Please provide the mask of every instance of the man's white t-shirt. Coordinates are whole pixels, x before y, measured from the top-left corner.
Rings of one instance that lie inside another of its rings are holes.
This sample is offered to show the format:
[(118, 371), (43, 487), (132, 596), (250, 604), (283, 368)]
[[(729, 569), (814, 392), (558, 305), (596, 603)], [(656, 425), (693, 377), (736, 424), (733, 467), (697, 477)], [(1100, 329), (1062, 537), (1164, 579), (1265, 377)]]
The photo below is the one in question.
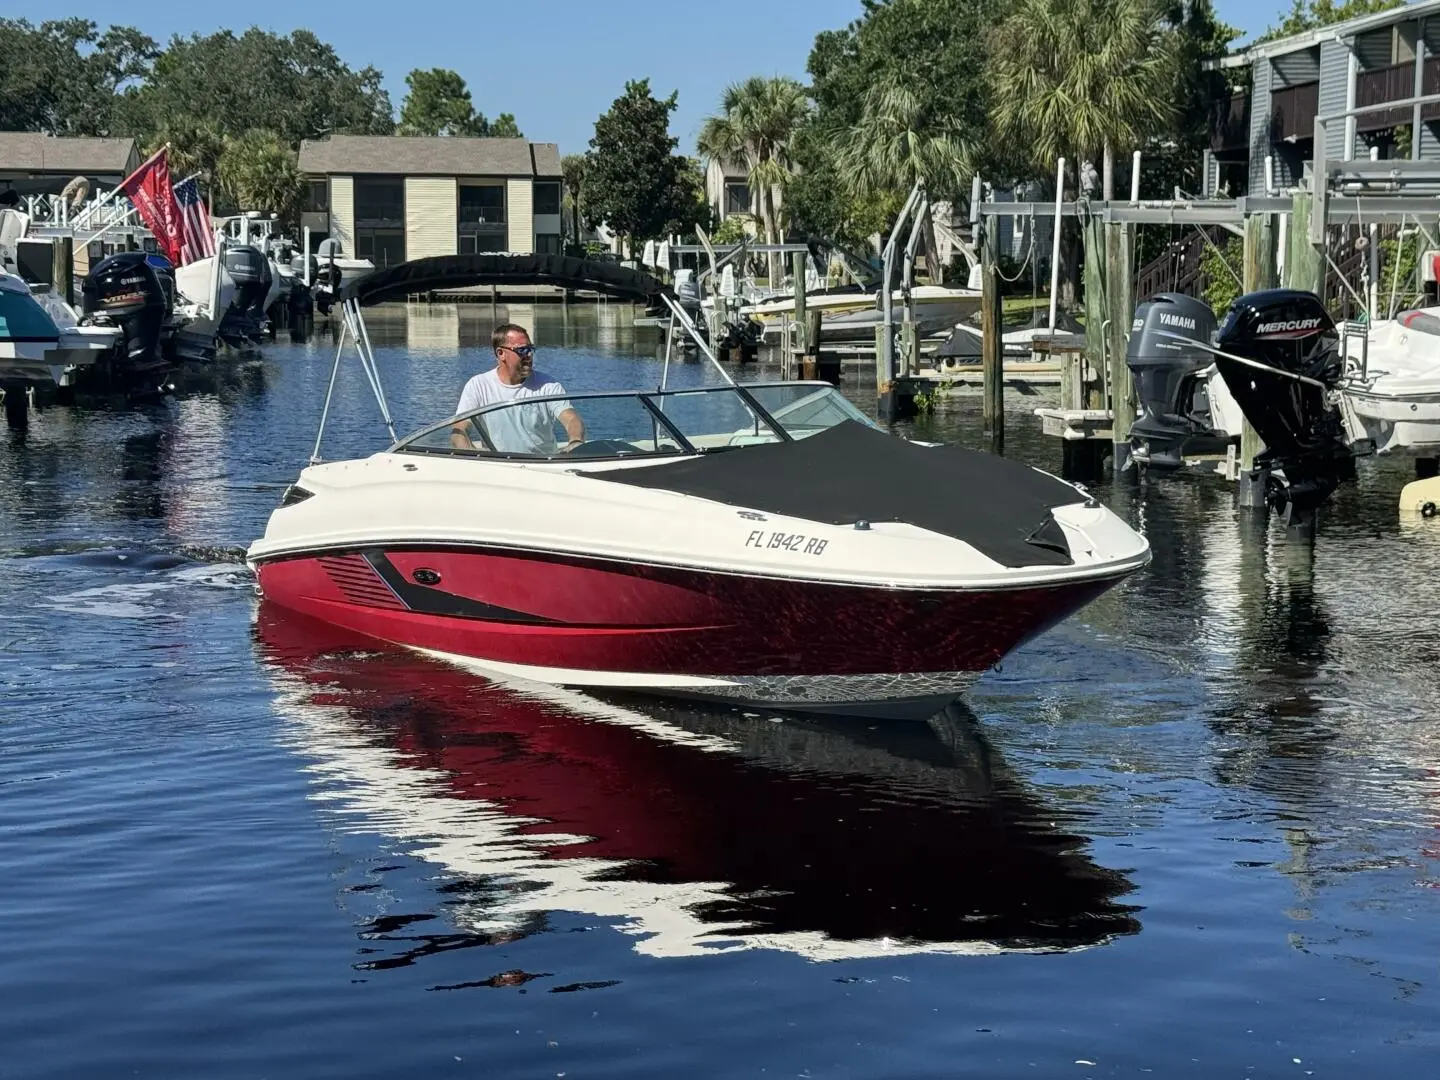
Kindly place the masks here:
[(455, 413), (462, 414), (487, 405), (524, 399), (543, 399), (530, 404), (492, 411), (477, 419), (497, 451), (511, 453), (553, 454), (557, 449), (555, 426), (561, 413), (572, 407), (559, 381), (534, 370), (522, 384), (510, 385), (499, 380), (497, 369), (490, 369), (471, 378), (464, 387)]

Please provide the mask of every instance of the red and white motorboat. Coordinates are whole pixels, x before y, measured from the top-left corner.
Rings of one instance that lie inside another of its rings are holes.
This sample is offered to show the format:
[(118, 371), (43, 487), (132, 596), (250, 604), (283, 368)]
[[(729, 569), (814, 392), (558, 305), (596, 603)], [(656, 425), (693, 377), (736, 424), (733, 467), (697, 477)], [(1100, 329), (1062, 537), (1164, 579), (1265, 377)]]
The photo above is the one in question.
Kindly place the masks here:
[[(578, 687), (612, 687), (808, 710), (926, 717), (937, 712), (1016, 646), (1062, 620), (1150, 560), (1147, 540), (1079, 489), (1023, 464), (957, 447), (919, 445), (883, 433), (827, 383), (787, 382), (687, 390), (569, 395), (586, 424), (586, 442), (566, 453), (508, 453), (494, 436), (537, 399), (494, 405), (426, 427), (366, 459), (313, 464), (302, 472), (247, 555), (267, 601), (366, 635), (475, 667), (490, 675)], [(379, 382), (353, 300), (345, 309), (374, 386)], [(456, 449), (450, 435), (465, 424), (476, 448)]]

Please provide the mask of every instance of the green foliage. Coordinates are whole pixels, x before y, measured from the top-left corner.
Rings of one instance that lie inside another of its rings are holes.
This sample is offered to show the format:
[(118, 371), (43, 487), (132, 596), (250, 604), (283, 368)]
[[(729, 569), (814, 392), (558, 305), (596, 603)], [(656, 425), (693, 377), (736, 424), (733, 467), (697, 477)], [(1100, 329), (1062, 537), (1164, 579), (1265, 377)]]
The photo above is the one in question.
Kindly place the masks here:
[(973, 152), (949, 118), (929, 114), (924, 96), (905, 83), (872, 86), (865, 94), (859, 119), (842, 134), (832, 155), (847, 195), (860, 201), (908, 192), (918, 180), (924, 182), (931, 198), (959, 198), (973, 169)]
[[(721, 112), (704, 120), (697, 142), (701, 153), (710, 159), (744, 163), (752, 196), (756, 203), (765, 242), (777, 243), (784, 238), (781, 214), (781, 194), (790, 181), (794, 164), (791, 145), (809, 116), (809, 105), (802, 85), (788, 77), (753, 77), (728, 87), (722, 96)], [(780, 272), (779, 255), (770, 255), (770, 279), (777, 280)]]
[(1135, 149), (1176, 117), (1173, 101), (1176, 68), (1173, 35), (1168, 33), (1153, 0), (1017, 0), (1006, 20), (995, 30), (989, 73), (995, 88), (994, 119), (1000, 135), (1028, 148), (1038, 166), (1052, 166), (1060, 155), (1075, 163), (1088, 159), (1098, 164), (1103, 151)]
[(703, 183), (694, 161), (673, 153), (678, 141), (669, 134), (669, 118), (677, 103), (676, 93), (661, 101), (651, 94), (648, 79), (626, 82), (625, 91), (597, 121), (585, 172), (585, 218), (591, 228), (603, 222), (629, 245), (632, 255), (636, 245), (674, 231), (686, 231), (705, 218)]
[(1343, 0), (1339, 4), (1332, 0), (1292, 0), (1290, 10), (1282, 20), (1257, 39), (1257, 43), (1278, 38), (1282, 38), (1364, 15), (1381, 12), (1404, 6), (1405, 0)]
[(1241, 282), (1237, 279), (1243, 263), (1243, 239), (1227, 234), (1226, 238), (1219, 246), (1206, 245), (1201, 257), (1201, 268), (1204, 279), (1203, 299), (1218, 316), (1223, 316), (1233, 302), (1241, 293)]
[(561, 163), (565, 201), (568, 206), (572, 228), (572, 243), (579, 245), (579, 233), (585, 177), (588, 161), (587, 156), (580, 154), (571, 154), (564, 157)]
[(503, 112), (493, 123), (475, 110), (466, 81), (454, 70), (434, 68), (429, 70), (414, 69), (406, 77), (407, 93), (402, 105), (398, 130), (400, 134), (430, 136), (522, 137), (513, 115)]
[(332, 47), (307, 30), (298, 30), (284, 37), (253, 27), (238, 37), (228, 29), (207, 36), (175, 37), (157, 57), (141, 85), (129, 88), (115, 104), (128, 133), (144, 137), (183, 117), (211, 125), (225, 135), (237, 138), (252, 130), (274, 130), (289, 146), (330, 133), (388, 134), (393, 131), (392, 109), (378, 70), (370, 66), (355, 72), (342, 62)]
[(715, 230), (711, 236), (712, 243), (716, 245), (729, 245), (741, 242), (749, 235), (745, 225), (752, 220), (750, 215), (741, 213), (732, 213), (725, 218)]
[(1418, 277), (1420, 250), (1427, 245), (1423, 236), (1408, 235), (1401, 238), (1393, 235), (1380, 240), (1381, 266), (1377, 281), (1378, 311), (1376, 318), (1386, 317), (1391, 312), (1391, 291), (1394, 287), (1394, 311), (1414, 305), (1423, 293)]
[(962, 196), (969, 168), (980, 166), (990, 175), (1012, 175), (1010, 148), (988, 137), (985, 30), (1005, 7), (1005, 0), (865, 0), (863, 16), (844, 29), (821, 32), (816, 38), (808, 62), (814, 118), (795, 137), (793, 155), (800, 171), (784, 195), (793, 229), (859, 247), (870, 236), (889, 227), (917, 174), (925, 175), (933, 197)]
[(298, 167), (297, 155), (277, 132), (257, 129), (227, 140), (218, 162), (218, 185), (236, 209), (273, 212), (284, 222), (297, 222), (305, 194), (306, 182)]
[(148, 157), (168, 143), (169, 147), (167, 156), (172, 177), (177, 180), (198, 173), (210, 178), (217, 178), (221, 158), (226, 148), (227, 137), (213, 122), (186, 117), (177, 117), (168, 120), (156, 130), (143, 137), (140, 144), (142, 155)]
[(116, 116), (117, 95), (147, 75), (156, 54), (156, 42), (130, 27), (110, 27), (102, 33), (89, 19), (73, 18), (43, 22), (37, 27), (26, 20), (0, 19), (0, 130), (36, 131), (61, 136), (102, 136), (123, 133)]

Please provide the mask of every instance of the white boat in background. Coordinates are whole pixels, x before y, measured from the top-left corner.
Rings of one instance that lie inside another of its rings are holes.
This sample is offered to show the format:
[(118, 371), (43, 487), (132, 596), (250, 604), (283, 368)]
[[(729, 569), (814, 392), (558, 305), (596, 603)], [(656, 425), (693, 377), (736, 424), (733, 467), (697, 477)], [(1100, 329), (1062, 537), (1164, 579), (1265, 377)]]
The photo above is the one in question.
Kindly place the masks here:
[(1343, 409), (1352, 440), (1370, 439), (1377, 454), (1408, 453), (1425, 457), (1440, 456), (1440, 306), (1400, 312), (1394, 319), (1375, 322), (1365, 334), (1348, 334), (1343, 338), (1346, 357), (1346, 372), (1341, 391)]
[(23, 279), (0, 269), (0, 390), (4, 396), (7, 421), (13, 426), (23, 426), (28, 415), (30, 387), (47, 384), (59, 388), (72, 387), (78, 369), (93, 364), (112, 353), (121, 332), (116, 328), (80, 326), (73, 309), (62, 298), (48, 290), (37, 296)]

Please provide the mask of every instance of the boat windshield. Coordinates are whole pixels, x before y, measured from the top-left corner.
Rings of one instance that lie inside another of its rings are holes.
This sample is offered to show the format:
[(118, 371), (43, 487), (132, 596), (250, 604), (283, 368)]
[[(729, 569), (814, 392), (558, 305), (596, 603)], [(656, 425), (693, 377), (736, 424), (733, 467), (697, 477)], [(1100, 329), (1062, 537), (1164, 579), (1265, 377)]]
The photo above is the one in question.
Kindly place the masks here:
[[(391, 452), (439, 453), (527, 459), (614, 458), (700, 453), (803, 438), (847, 420), (872, 423), (831, 386), (823, 383), (776, 383), (671, 391), (573, 394), (562, 397), (528, 397), (471, 411), (431, 426), (396, 443)], [(583, 424), (583, 437), (577, 442), (570, 437)]]
[(0, 339), (20, 341), (53, 341), (58, 339), (59, 333), (55, 323), (29, 292), (28, 287), (24, 287), (24, 291), (7, 283), (7, 287), (0, 288)]

